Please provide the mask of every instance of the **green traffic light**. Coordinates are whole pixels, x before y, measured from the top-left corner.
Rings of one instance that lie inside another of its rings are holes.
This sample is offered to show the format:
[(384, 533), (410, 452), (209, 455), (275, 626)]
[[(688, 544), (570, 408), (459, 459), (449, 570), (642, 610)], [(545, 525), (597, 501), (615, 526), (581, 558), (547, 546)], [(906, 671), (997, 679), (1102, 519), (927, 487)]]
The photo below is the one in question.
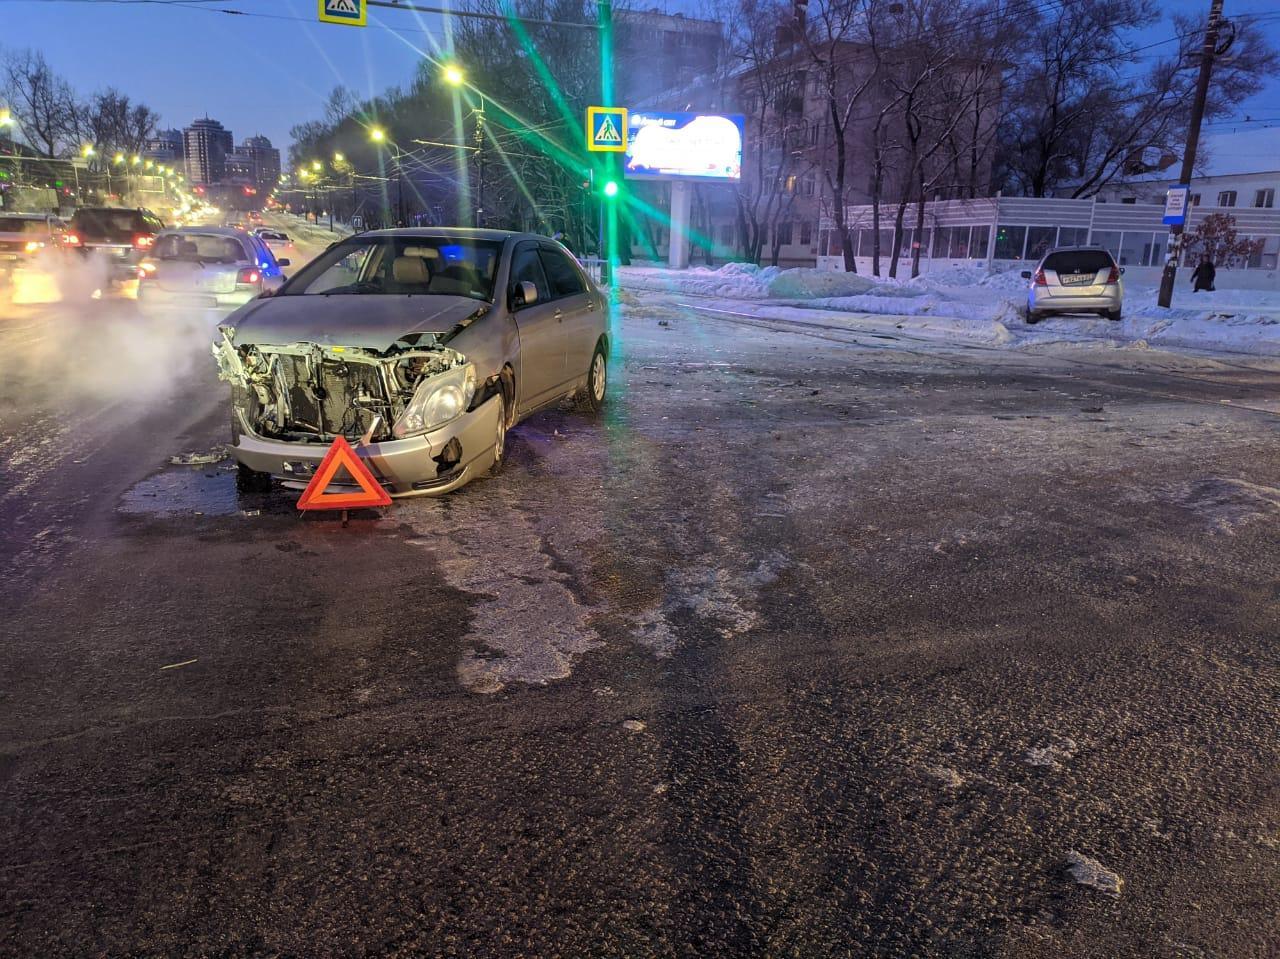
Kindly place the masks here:
[(603, 192), (605, 196), (611, 198), (617, 196), (619, 189), (618, 182), (611, 180), (605, 183), (603, 187)]

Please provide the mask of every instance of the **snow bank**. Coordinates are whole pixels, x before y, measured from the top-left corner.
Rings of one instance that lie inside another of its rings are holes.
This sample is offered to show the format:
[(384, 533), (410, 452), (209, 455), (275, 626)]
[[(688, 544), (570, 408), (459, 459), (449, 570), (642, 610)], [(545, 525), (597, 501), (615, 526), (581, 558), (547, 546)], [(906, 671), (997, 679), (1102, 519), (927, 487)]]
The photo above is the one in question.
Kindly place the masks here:
[(1156, 288), (1132, 283), (1125, 288), (1124, 319), (1121, 325), (1087, 315), (1050, 317), (1031, 328), (1024, 320), (1027, 283), (1018, 269), (989, 270), (984, 264), (948, 267), (910, 280), (803, 268), (785, 270), (733, 262), (717, 269), (697, 268), (679, 271), (658, 267), (628, 267), (620, 269), (620, 284), (629, 289), (776, 303), (779, 307), (800, 306), (841, 313), (917, 318), (927, 321), (908, 324), (936, 337), (949, 331), (958, 338), (1012, 346), (1058, 340), (1091, 340), (1280, 356), (1280, 290), (1234, 290), (1195, 294), (1180, 286), (1169, 310), (1156, 306)]

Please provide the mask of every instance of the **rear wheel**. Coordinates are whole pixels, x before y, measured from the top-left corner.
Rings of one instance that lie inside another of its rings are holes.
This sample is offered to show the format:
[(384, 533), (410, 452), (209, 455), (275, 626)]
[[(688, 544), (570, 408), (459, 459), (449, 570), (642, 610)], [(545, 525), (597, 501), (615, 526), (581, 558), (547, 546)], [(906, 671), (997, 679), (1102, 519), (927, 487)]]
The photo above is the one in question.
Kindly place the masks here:
[(1033, 325), (1037, 323), (1042, 319), (1042, 315), (1038, 312), (1034, 310), (1028, 309), (1025, 314), (1025, 322), (1029, 325)]
[(591, 413), (597, 413), (602, 410), (606, 401), (607, 387), (607, 358), (603, 339), (597, 343), (588, 372), (586, 388), (581, 398), (581, 406), (584, 411)]
[(1120, 322), (1122, 318), (1122, 311), (1118, 307), (1117, 309), (1106, 311), (1104, 315), (1109, 321), (1116, 322)]

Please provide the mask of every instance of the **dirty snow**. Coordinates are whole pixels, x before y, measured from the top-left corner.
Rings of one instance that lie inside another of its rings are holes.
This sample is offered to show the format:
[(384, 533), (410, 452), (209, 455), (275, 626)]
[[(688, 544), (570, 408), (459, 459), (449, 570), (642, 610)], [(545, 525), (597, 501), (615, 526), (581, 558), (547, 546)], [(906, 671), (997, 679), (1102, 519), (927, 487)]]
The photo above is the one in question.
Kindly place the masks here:
[(731, 262), (717, 269), (698, 267), (677, 271), (653, 266), (621, 268), (619, 275), (623, 289), (768, 303), (780, 307), (799, 307), (836, 314), (881, 315), (918, 319), (926, 335), (976, 340), (990, 345), (1014, 348), (1030, 344), (1059, 341), (1098, 340), (1141, 348), (1174, 347), (1280, 356), (1280, 290), (1227, 290), (1195, 294), (1180, 283), (1168, 310), (1156, 305), (1157, 288), (1130, 282), (1125, 288), (1124, 320), (1119, 324), (1088, 315), (1053, 316), (1032, 327), (1024, 322), (1027, 283), (1016, 269), (989, 269), (983, 264), (949, 267), (910, 280), (802, 268), (786, 270)]
[(1069, 739), (1064, 739), (1045, 747), (1029, 749), (1025, 756), (1026, 763), (1030, 765), (1052, 769), (1059, 769), (1062, 764), (1074, 756), (1078, 748), (1076, 743)]

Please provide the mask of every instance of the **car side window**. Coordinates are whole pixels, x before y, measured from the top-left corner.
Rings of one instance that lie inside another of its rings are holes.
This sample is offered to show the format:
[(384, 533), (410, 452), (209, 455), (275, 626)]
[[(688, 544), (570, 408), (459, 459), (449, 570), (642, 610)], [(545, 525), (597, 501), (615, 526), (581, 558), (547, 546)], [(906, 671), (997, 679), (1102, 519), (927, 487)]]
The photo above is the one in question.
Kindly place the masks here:
[(560, 251), (542, 248), (538, 251), (551, 288), (553, 299), (575, 295), (584, 292), (585, 287), (577, 270)]
[(268, 268), (274, 268), (277, 264), (273, 253), (268, 245), (260, 239), (255, 238), (255, 244), (258, 249), (259, 258), (259, 262)]
[(539, 258), (537, 248), (531, 244), (526, 244), (517, 248), (513, 255), (510, 273), (510, 285), (513, 289), (518, 284), (525, 281), (533, 283), (538, 293), (538, 302), (544, 302), (552, 298), (545, 273)]

